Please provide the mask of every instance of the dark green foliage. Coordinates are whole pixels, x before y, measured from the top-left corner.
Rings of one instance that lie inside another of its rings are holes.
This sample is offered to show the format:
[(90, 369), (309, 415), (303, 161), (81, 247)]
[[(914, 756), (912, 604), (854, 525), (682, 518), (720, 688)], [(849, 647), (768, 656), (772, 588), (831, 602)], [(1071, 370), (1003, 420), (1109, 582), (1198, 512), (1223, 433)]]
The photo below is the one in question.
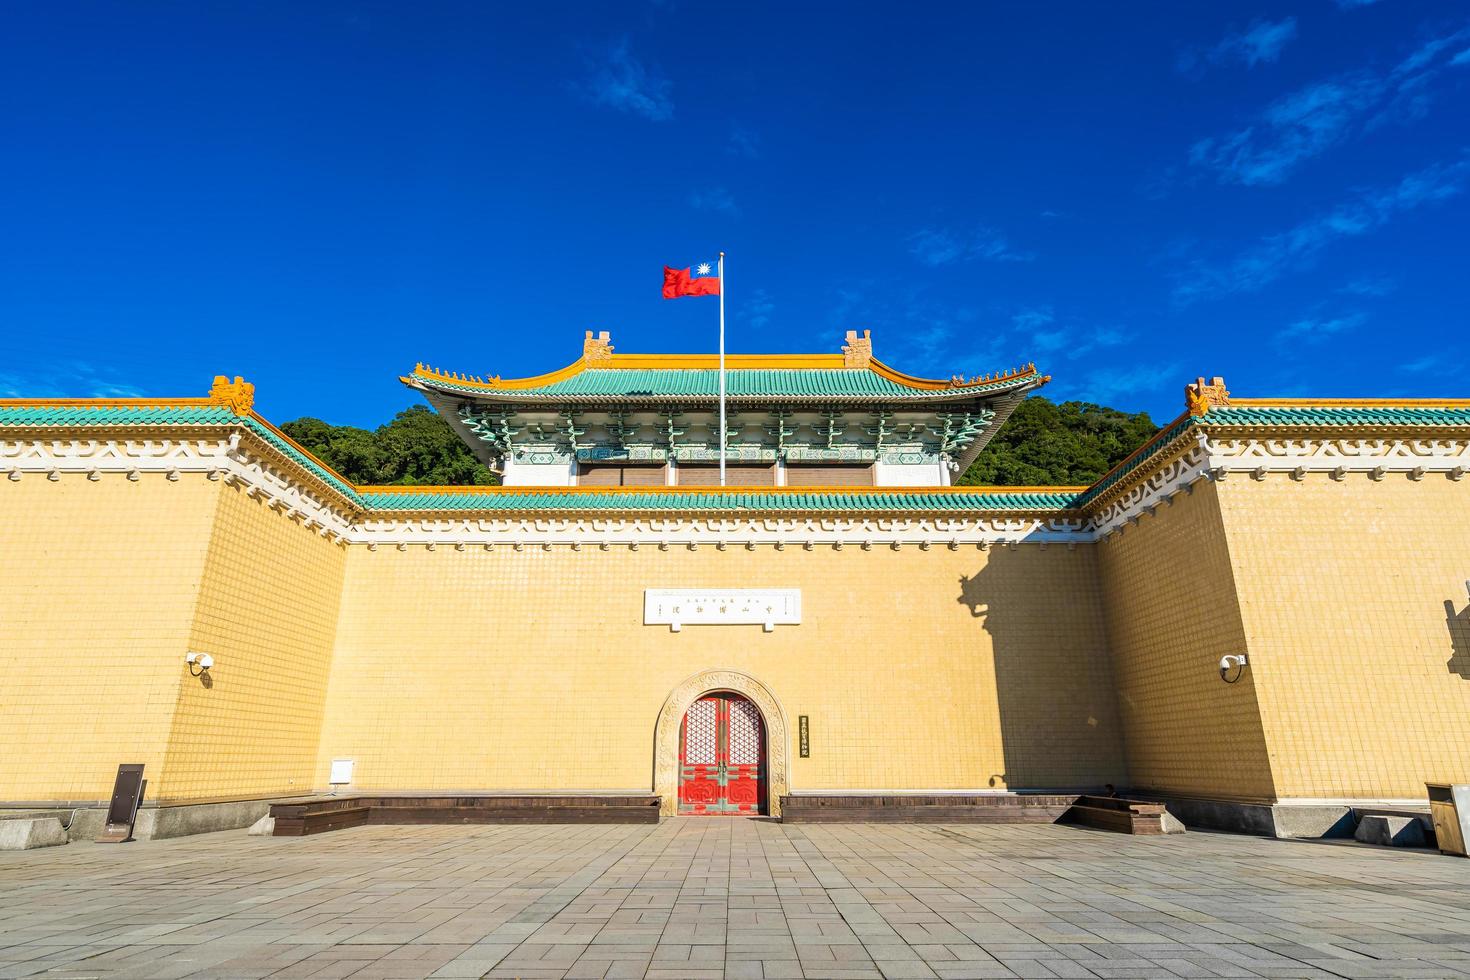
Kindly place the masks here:
[(1090, 485), (1152, 436), (1158, 428), (1146, 413), (1130, 414), (1089, 403), (1071, 401), (1058, 404), (1044, 397), (1036, 396), (1025, 399), (959, 480), (958, 485)]
[(352, 483), (364, 485), (479, 485), (499, 483), (493, 472), (480, 463), (443, 418), (426, 406), (416, 405), (401, 411), (393, 420), (373, 431), (349, 426), (334, 426), (315, 418), (304, 418), (283, 424), (280, 429)]
[[(959, 481), (958, 485), (1087, 485), (1094, 482), (1157, 431), (1147, 413), (1130, 414), (1083, 402), (1054, 403), (1043, 397), (1032, 397), (1023, 402)], [(374, 431), (348, 426), (335, 426), (311, 417), (283, 424), (281, 429), (352, 483), (368, 485), (462, 485), (498, 483), (497, 477), (479, 462), (441, 416), (425, 406), (413, 406), (399, 413), (392, 421)]]

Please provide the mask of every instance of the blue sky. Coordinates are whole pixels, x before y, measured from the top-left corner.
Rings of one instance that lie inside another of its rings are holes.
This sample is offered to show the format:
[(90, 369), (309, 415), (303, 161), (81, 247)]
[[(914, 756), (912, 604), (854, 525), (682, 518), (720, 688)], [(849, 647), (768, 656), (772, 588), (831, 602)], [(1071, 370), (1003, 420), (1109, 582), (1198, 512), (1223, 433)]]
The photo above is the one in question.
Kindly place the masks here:
[(1402, 0), (1245, 3), (698, 4), (670, 0), (623, 4), (343, 3), (12, 4), (0, 32), (0, 395), (203, 394), (215, 373), (242, 374), (257, 384), (257, 407), (277, 422), (304, 415), (373, 426), (416, 399), (395, 378), (419, 360), (470, 373), (516, 376), (554, 369), (578, 357), (583, 329), (610, 329), (619, 351), (711, 351), (716, 340), (714, 300), (660, 300), (661, 267), (728, 255), (729, 348), (737, 352), (836, 351), (845, 328), (872, 328), (877, 355), (904, 371), (935, 376), (982, 373), (1033, 360), (1056, 379), (1046, 393), (1175, 416), (1189, 377), (1221, 373), (1238, 395), (1468, 395), (1463, 364), (1470, 305), (1466, 231), (1470, 208), (1470, 5)]

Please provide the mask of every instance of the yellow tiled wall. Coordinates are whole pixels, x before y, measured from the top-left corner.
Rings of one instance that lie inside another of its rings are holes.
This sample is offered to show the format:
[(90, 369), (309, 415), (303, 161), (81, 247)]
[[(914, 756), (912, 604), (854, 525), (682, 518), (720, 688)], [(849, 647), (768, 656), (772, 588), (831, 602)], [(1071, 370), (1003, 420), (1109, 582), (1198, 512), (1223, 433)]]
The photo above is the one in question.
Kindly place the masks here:
[(1470, 480), (1453, 481), (1442, 474), (1426, 474), (1419, 482), (1393, 472), (1379, 481), (1355, 473), (1338, 482), (1323, 474), (1307, 474), (1299, 483), (1282, 473), (1260, 481), (1230, 480), (1220, 486), (1220, 500), (1255, 682), (1260, 698), (1280, 798), (1423, 798), (1425, 780), (1470, 781), (1470, 612), (1465, 580), (1470, 579)]
[(145, 763), (149, 798), (167, 790), (166, 748), (188, 647), (192, 617), (215, 514), (218, 486), (201, 476), (184, 476), (172, 484), (161, 474), (143, 474), (134, 482), (119, 474), (105, 474), (94, 483), (83, 474), (64, 474), (54, 483), (41, 474), (28, 474), (18, 481), (0, 480), (0, 800), (12, 802), (107, 799), (119, 763)]
[(1257, 704), (1256, 675), (1248, 670), (1237, 684), (1225, 684), (1216, 669), (1222, 655), (1245, 653), (1246, 641), (1237, 604), (1230, 556), (1214, 483), (1199, 481), (1192, 494), (1181, 494), (1098, 546), (1105, 608), (1132, 786), (1161, 792), (1249, 800), (1272, 800), (1275, 791)]
[[(801, 759), (791, 747), (791, 785), (796, 789), (968, 789), (1049, 787), (1122, 781), (1123, 773), (1093, 549), (1024, 545), (1013, 549), (803, 549), (581, 550), (350, 549), (316, 781), (325, 784), (331, 758), (354, 759), (356, 789), (647, 789), (652, 784), (654, 721), (663, 702), (678, 682), (705, 669), (732, 668), (751, 674), (779, 698), (793, 732), (799, 715), (810, 717), (811, 758)], [(642, 624), (644, 588), (800, 587), (804, 622), (765, 634), (759, 626), (686, 626), (681, 633)]]
[[(1180, 794), (1234, 798), (1420, 798), (1425, 779), (1470, 780), (1470, 481), (1388, 475), (1202, 482), (1099, 545), (941, 548), (671, 550), (380, 548), (338, 546), (230, 485), (197, 475), (26, 476), (0, 482), (0, 802), (105, 799), (118, 763), (145, 762), (151, 800), (193, 800), (286, 795), (325, 787), (330, 759), (353, 758), (358, 789), (649, 789), (655, 718), (669, 692), (694, 673), (728, 667), (754, 676), (781, 701), (793, 733), (798, 715), (810, 716), (811, 758), (791, 754), (790, 785), (799, 790), (1041, 789), (1117, 783)], [(804, 622), (765, 633), (757, 626), (643, 626), (644, 588), (801, 588)], [(1215, 665), (1224, 653), (1252, 658), (1239, 684), (1222, 684)], [(207, 686), (183, 667), (188, 649), (215, 657)]]
[(311, 790), (340, 598), (345, 548), (285, 517), (237, 486), (222, 487), (190, 637), (190, 648), (209, 652), (217, 661), (207, 678), (185, 677), (171, 728), (167, 763), (169, 796), (178, 799), (288, 795)]

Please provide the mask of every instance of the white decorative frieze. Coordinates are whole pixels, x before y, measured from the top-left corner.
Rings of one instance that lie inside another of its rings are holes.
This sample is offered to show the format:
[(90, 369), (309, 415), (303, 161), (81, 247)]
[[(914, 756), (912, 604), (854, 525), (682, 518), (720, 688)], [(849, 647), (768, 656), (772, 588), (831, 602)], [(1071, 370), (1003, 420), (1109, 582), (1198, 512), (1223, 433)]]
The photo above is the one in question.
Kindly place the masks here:
[(694, 550), (769, 547), (777, 549), (850, 546), (895, 548), (944, 546), (949, 549), (1011, 543), (1072, 543), (1089, 540), (1082, 519), (1036, 517), (940, 518), (808, 517), (786, 518), (755, 517), (499, 518), (388, 517), (376, 515), (364, 518), (352, 531), (352, 540), (367, 543), (466, 546), (520, 550), (529, 545), (607, 550), (612, 547)]
[(1089, 504), (1091, 536), (1101, 539), (1130, 524), (1182, 491), (1190, 491), (1199, 479), (1223, 482), (1235, 474), (1260, 482), (1272, 474), (1283, 474), (1299, 482), (1314, 472), (1341, 481), (1356, 473), (1378, 482), (1395, 474), (1417, 482), (1432, 474), (1458, 481), (1470, 470), (1470, 438), (1402, 438), (1353, 436), (1272, 438), (1257, 436), (1214, 437), (1199, 429), (1192, 432), (1192, 442), (1180, 440), (1180, 445), (1160, 455)]
[(144, 474), (160, 474), (172, 482), (191, 472), (239, 486), (280, 513), (338, 542), (402, 550), (410, 546), (524, 550), (688, 549), (825, 548), (951, 550), (1025, 544), (1078, 544), (1099, 540), (1146, 517), (1180, 492), (1191, 492), (1198, 480), (1265, 480), (1274, 474), (1300, 481), (1315, 473), (1340, 481), (1356, 473), (1373, 480), (1462, 479), (1470, 469), (1470, 439), (1365, 437), (1361, 435), (1216, 437), (1195, 428), (1087, 504), (1085, 517), (1073, 514), (823, 515), (650, 515), (542, 514), (515, 516), (394, 514), (362, 511), (271, 445), (239, 429), (226, 434), (186, 438), (0, 438), (0, 473), (15, 482), (30, 474), (55, 482), (72, 473), (94, 481), (115, 473), (135, 482)]
[(55, 480), (66, 474), (84, 475), (93, 482), (108, 474), (119, 474), (134, 482), (143, 474), (160, 474), (175, 483), (182, 473), (195, 473), (243, 487), (252, 498), (261, 499), (274, 510), (335, 541), (346, 542), (352, 523), (351, 513), (308, 482), (295, 478), (296, 468), (289, 462), (276, 459), (277, 453), (255, 438), (243, 437), (238, 430), (219, 437), (195, 438), (148, 438), (0, 440), (0, 471), (14, 482), (31, 473)]
[(759, 624), (769, 633), (777, 625), (793, 625), (801, 623), (801, 589), (645, 589), (644, 625), (669, 625), (672, 632), (679, 632), (684, 625), (733, 624)]

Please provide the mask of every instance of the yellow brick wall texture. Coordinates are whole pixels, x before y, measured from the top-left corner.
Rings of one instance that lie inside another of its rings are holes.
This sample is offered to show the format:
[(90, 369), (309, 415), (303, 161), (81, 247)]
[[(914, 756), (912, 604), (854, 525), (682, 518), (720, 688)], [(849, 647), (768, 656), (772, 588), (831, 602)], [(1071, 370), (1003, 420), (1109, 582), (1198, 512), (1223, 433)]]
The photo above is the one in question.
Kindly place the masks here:
[(121, 474), (106, 474), (93, 483), (84, 474), (64, 474), (54, 483), (41, 474), (27, 474), (20, 481), (0, 480), (0, 801), (92, 801), (108, 798), (118, 763), (146, 763), (150, 798), (170, 779), (164, 761), (198, 591), (215, 514), (218, 487), (201, 476), (184, 476), (172, 484), (161, 474), (144, 474), (134, 483)]
[(1245, 653), (1246, 641), (1237, 602), (1230, 555), (1214, 484), (1201, 480), (1191, 494), (1179, 494), (1138, 523), (1098, 545), (1109, 638), (1132, 786), (1169, 793), (1249, 800), (1271, 800), (1275, 791), (1257, 705), (1256, 674), (1248, 670), (1239, 682), (1229, 686), (1220, 679), (1216, 666), (1223, 655)]
[[(357, 789), (643, 791), (652, 784), (654, 720), (669, 691), (697, 672), (728, 667), (752, 675), (782, 702), (793, 737), (798, 715), (810, 716), (811, 758), (790, 748), (794, 790), (1042, 789), (1113, 783), (1230, 799), (1421, 798), (1425, 779), (1470, 779), (1470, 481), (1388, 475), (1204, 482), (1100, 545), (974, 549), (640, 549), (377, 549), (337, 546), (228, 484), (185, 473), (179, 478), (31, 474), (0, 485), (0, 801), (103, 800), (119, 762), (147, 763), (150, 798), (178, 801), (284, 795), (325, 787), (330, 759), (355, 759)], [(644, 588), (801, 588), (805, 621), (766, 634), (757, 626), (643, 626)], [(1238, 685), (1221, 683), (1215, 665), (1223, 654), (1244, 652), (1253, 663)], [(193, 648), (215, 656), (210, 687), (187, 674), (182, 656)]]
[[(675, 685), (704, 669), (733, 668), (757, 678), (779, 698), (794, 736), (798, 715), (810, 718), (811, 757), (803, 760), (791, 746), (791, 783), (794, 789), (1004, 789), (1122, 782), (1123, 771), (1093, 549), (1025, 546), (1012, 550), (816, 549), (595, 550), (350, 549), (316, 780), (324, 785), (332, 758), (355, 759), (355, 789), (649, 790), (656, 714)], [(642, 623), (644, 588), (801, 588), (804, 623), (764, 633), (760, 626), (687, 626), (679, 633)]]
[(1275, 474), (1262, 481), (1230, 480), (1220, 486), (1221, 509), (1278, 792), (1281, 798), (1423, 798), (1425, 780), (1470, 780), (1470, 614), (1465, 581), (1470, 577), (1470, 480), (1453, 481), (1441, 474), (1427, 474), (1418, 482), (1393, 473), (1378, 481), (1357, 473), (1337, 482), (1324, 474), (1309, 474), (1300, 482)]
[(299, 793), (311, 791), (340, 599), (345, 549), (247, 495), (242, 487), (222, 487), (190, 635), (190, 648), (209, 652), (217, 661), (207, 679), (184, 676), (169, 740), (166, 794), (173, 799), (242, 798)]

